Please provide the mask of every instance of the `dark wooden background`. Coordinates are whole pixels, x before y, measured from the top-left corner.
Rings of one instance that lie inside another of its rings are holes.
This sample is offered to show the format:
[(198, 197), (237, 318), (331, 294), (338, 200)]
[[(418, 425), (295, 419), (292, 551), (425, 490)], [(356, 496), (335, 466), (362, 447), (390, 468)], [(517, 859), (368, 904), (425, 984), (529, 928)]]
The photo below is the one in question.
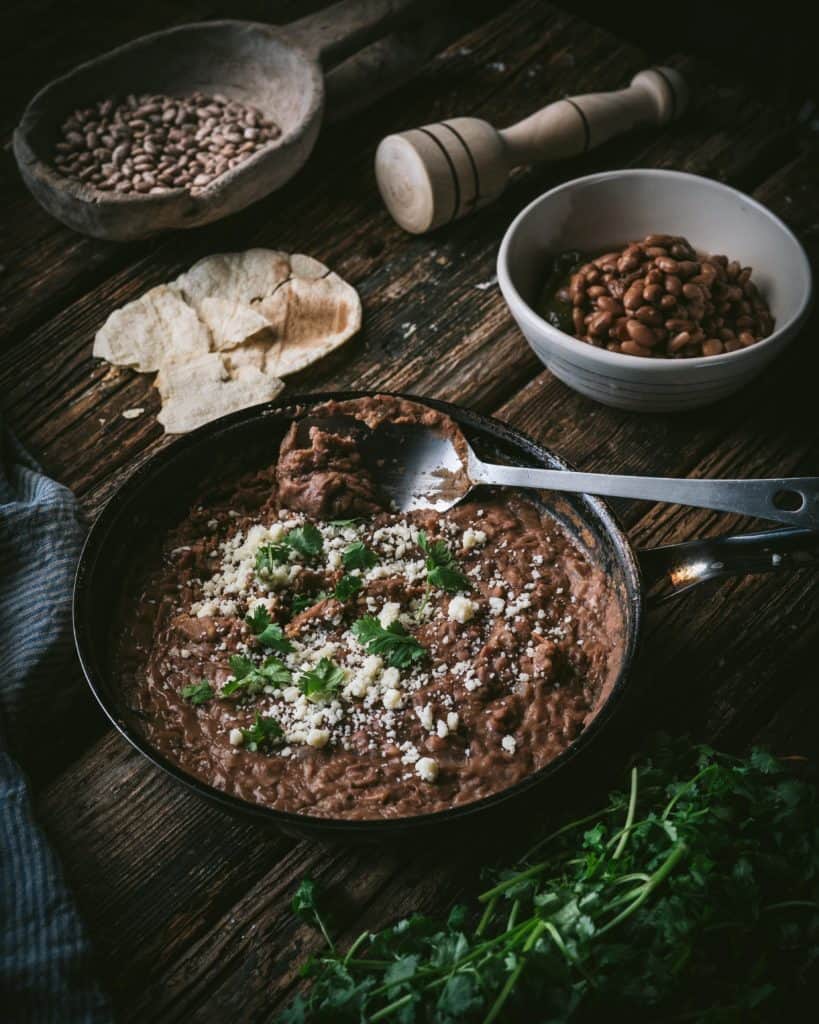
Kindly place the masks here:
[[(111, 244), (74, 235), (39, 209), (21, 185), (6, 143), (31, 92), (57, 72), (144, 31), (226, 13), (214, 0), (118, 5), (99, 19), (92, 4), (31, 0), (6, 4), (2, 190), (0, 403), (8, 421), (47, 470), (75, 490), (90, 517), (133, 466), (164, 443), (150, 377), (108, 368), (91, 357), (92, 336), (112, 309), (171, 278), (205, 253), (261, 245), (314, 254), (357, 286), (364, 304), (365, 329), (335, 357), (308, 370), (286, 392), (346, 386), (394, 389), (449, 399), (509, 421), (584, 469), (703, 476), (807, 474), (819, 471), (815, 365), (816, 319), (787, 353), (745, 392), (712, 408), (675, 416), (639, 415), (605, 409), (569, 391), (542, 368), (516, 329), (493, 282), (497, 242), (513, 215), (536, 194), (575, 175), (618, 166), (669, 166), (722, 179), (755, 195), (792, 226), (816, 260), (819, 250), (816, 134), (798, 75), (769, 89), (757, 62), (693, 52), (696, 32), (657, 31), (646, 44), (644, 23), (614, 25), (619, 35), (536, 0), (462, 5), (452, 44), (422, 66), (413, 81), (354, 121), (326, 130), (308, 167), (280, 193), (222, 224), (131, 245)], [(65, 863), (95, 940), (101, 973), (125, 1021), (270, 1020), (298, 983), (298, 965), (320, 942), (289, 910), (294, 882), (306, 871), (331, 888), (344, 938), (413, 909), (428, 910), (454, 898), (467, 883), (470, 853), (449, 848), (330, 849), (261, 831), (199, 801), (148, 764), (108, 728), (76, 674), (54, 685), (77, 687), (71, 714), (48, 733), (33, 770), (42, 817)], [(781, 753), (817, 754), (819, 590), (812, 572), (737, 579), (670, 603), (651, 616), (638, 693), (619, 744), (601, 764), (603, 782), (616, 782), (624, 755), (657, 726), (738, 749), (760, 739)], [(520, 172), (501, 201), (477, 216), (423, 238), (408, 237), (393, 224), (378, 202), (371, 169), (374, 147), (382, 134), (447, 116), (474, 113), (502, 126), (565, 94), (622, 86), (650, 60), (665, 59), (688, 73), (698, 92), (690, 115), (661, 133), (639, 132), (571, 163)], [(736, 516), (622, 502), (622, 516), (638, 546), (747, 528)], [(284, 22), (317, 4), (244, 0), (230, 5), (229, 16)], [(144, 415), (124, 420), (122, 411), (142, 406)]]

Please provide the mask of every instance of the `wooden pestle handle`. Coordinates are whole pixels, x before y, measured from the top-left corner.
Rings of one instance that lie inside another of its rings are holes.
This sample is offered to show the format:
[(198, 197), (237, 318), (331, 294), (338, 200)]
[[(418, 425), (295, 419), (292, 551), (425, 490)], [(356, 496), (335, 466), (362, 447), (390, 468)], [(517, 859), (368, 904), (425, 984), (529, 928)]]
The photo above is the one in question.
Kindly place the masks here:
[(639, 72), (632, 80), (628, 88), (617, 91), (593, 93), (556, 101), (499, 133), (506, 145), (510, 168), (543, 160), (564, 159), (581, 154), (641, 124), (664, 125), (682, 114), (688, 102), (688, 89), (681, 75), (671, 68), (654, 68)]

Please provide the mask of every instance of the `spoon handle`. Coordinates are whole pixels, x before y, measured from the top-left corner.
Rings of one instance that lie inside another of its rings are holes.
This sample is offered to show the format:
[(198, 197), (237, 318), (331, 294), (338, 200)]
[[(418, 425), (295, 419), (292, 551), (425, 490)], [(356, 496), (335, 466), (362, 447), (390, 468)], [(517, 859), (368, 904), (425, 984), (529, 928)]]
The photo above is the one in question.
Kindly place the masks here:
[(470, 478), (476, 483), (592, 494), (611, 497), (633, 498), (712, 509), (747, 515), (795, 526), (815, 529), (819, 528), (819, 477), (803, 477), (750, 480), (670, 478), (601, 474), (472, 463), (469, 468)]

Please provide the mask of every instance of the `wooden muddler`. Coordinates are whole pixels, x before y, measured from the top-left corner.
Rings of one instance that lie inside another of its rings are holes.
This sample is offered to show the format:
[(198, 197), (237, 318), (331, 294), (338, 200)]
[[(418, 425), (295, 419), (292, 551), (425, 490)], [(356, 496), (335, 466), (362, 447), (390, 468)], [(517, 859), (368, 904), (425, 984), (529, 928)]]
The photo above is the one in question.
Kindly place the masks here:
[(409, 232), (420, 234), (463, 216), (495, 199), (504, 189), (514, 167), (545, 160), (557, 160), (579, 155), (641, 124), (664, 125), (682, 114), (687, 104), (688, 90), (683, 77), (673, 69), (662, 67), (640, 71), (624, 90), (583, 95), (556, 101), (510, 127), (499, 131), (486, 121), (467, 117), (455, 118), (386, 137), (379, 143), (375, 160), (376, 177), (383, 200), (396, 222)]

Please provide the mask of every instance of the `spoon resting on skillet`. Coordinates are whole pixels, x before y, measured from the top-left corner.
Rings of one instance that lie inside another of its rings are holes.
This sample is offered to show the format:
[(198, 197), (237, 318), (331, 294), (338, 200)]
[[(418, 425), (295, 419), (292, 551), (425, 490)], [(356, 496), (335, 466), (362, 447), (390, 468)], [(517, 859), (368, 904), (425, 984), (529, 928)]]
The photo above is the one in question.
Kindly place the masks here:
[(376, 481), (398, 511), (433, 509), (442, 513), (460, 501), (477, 485), (493, 485), (650, 500), (737, 513), (808, 529), (819, 529), (819, 477), (802, 477), (747, 480), (727, 479), (686, 479), (577, 472), (491, 464), (482, 461), (462, 435), (451, 437), (419, 423), (382, 422), (373, 427), (349, 416), (304, 417), (298, 425), (299, 437), (307, 440), (311, 428), (354, 437), (367, 463), (376, 468)]

